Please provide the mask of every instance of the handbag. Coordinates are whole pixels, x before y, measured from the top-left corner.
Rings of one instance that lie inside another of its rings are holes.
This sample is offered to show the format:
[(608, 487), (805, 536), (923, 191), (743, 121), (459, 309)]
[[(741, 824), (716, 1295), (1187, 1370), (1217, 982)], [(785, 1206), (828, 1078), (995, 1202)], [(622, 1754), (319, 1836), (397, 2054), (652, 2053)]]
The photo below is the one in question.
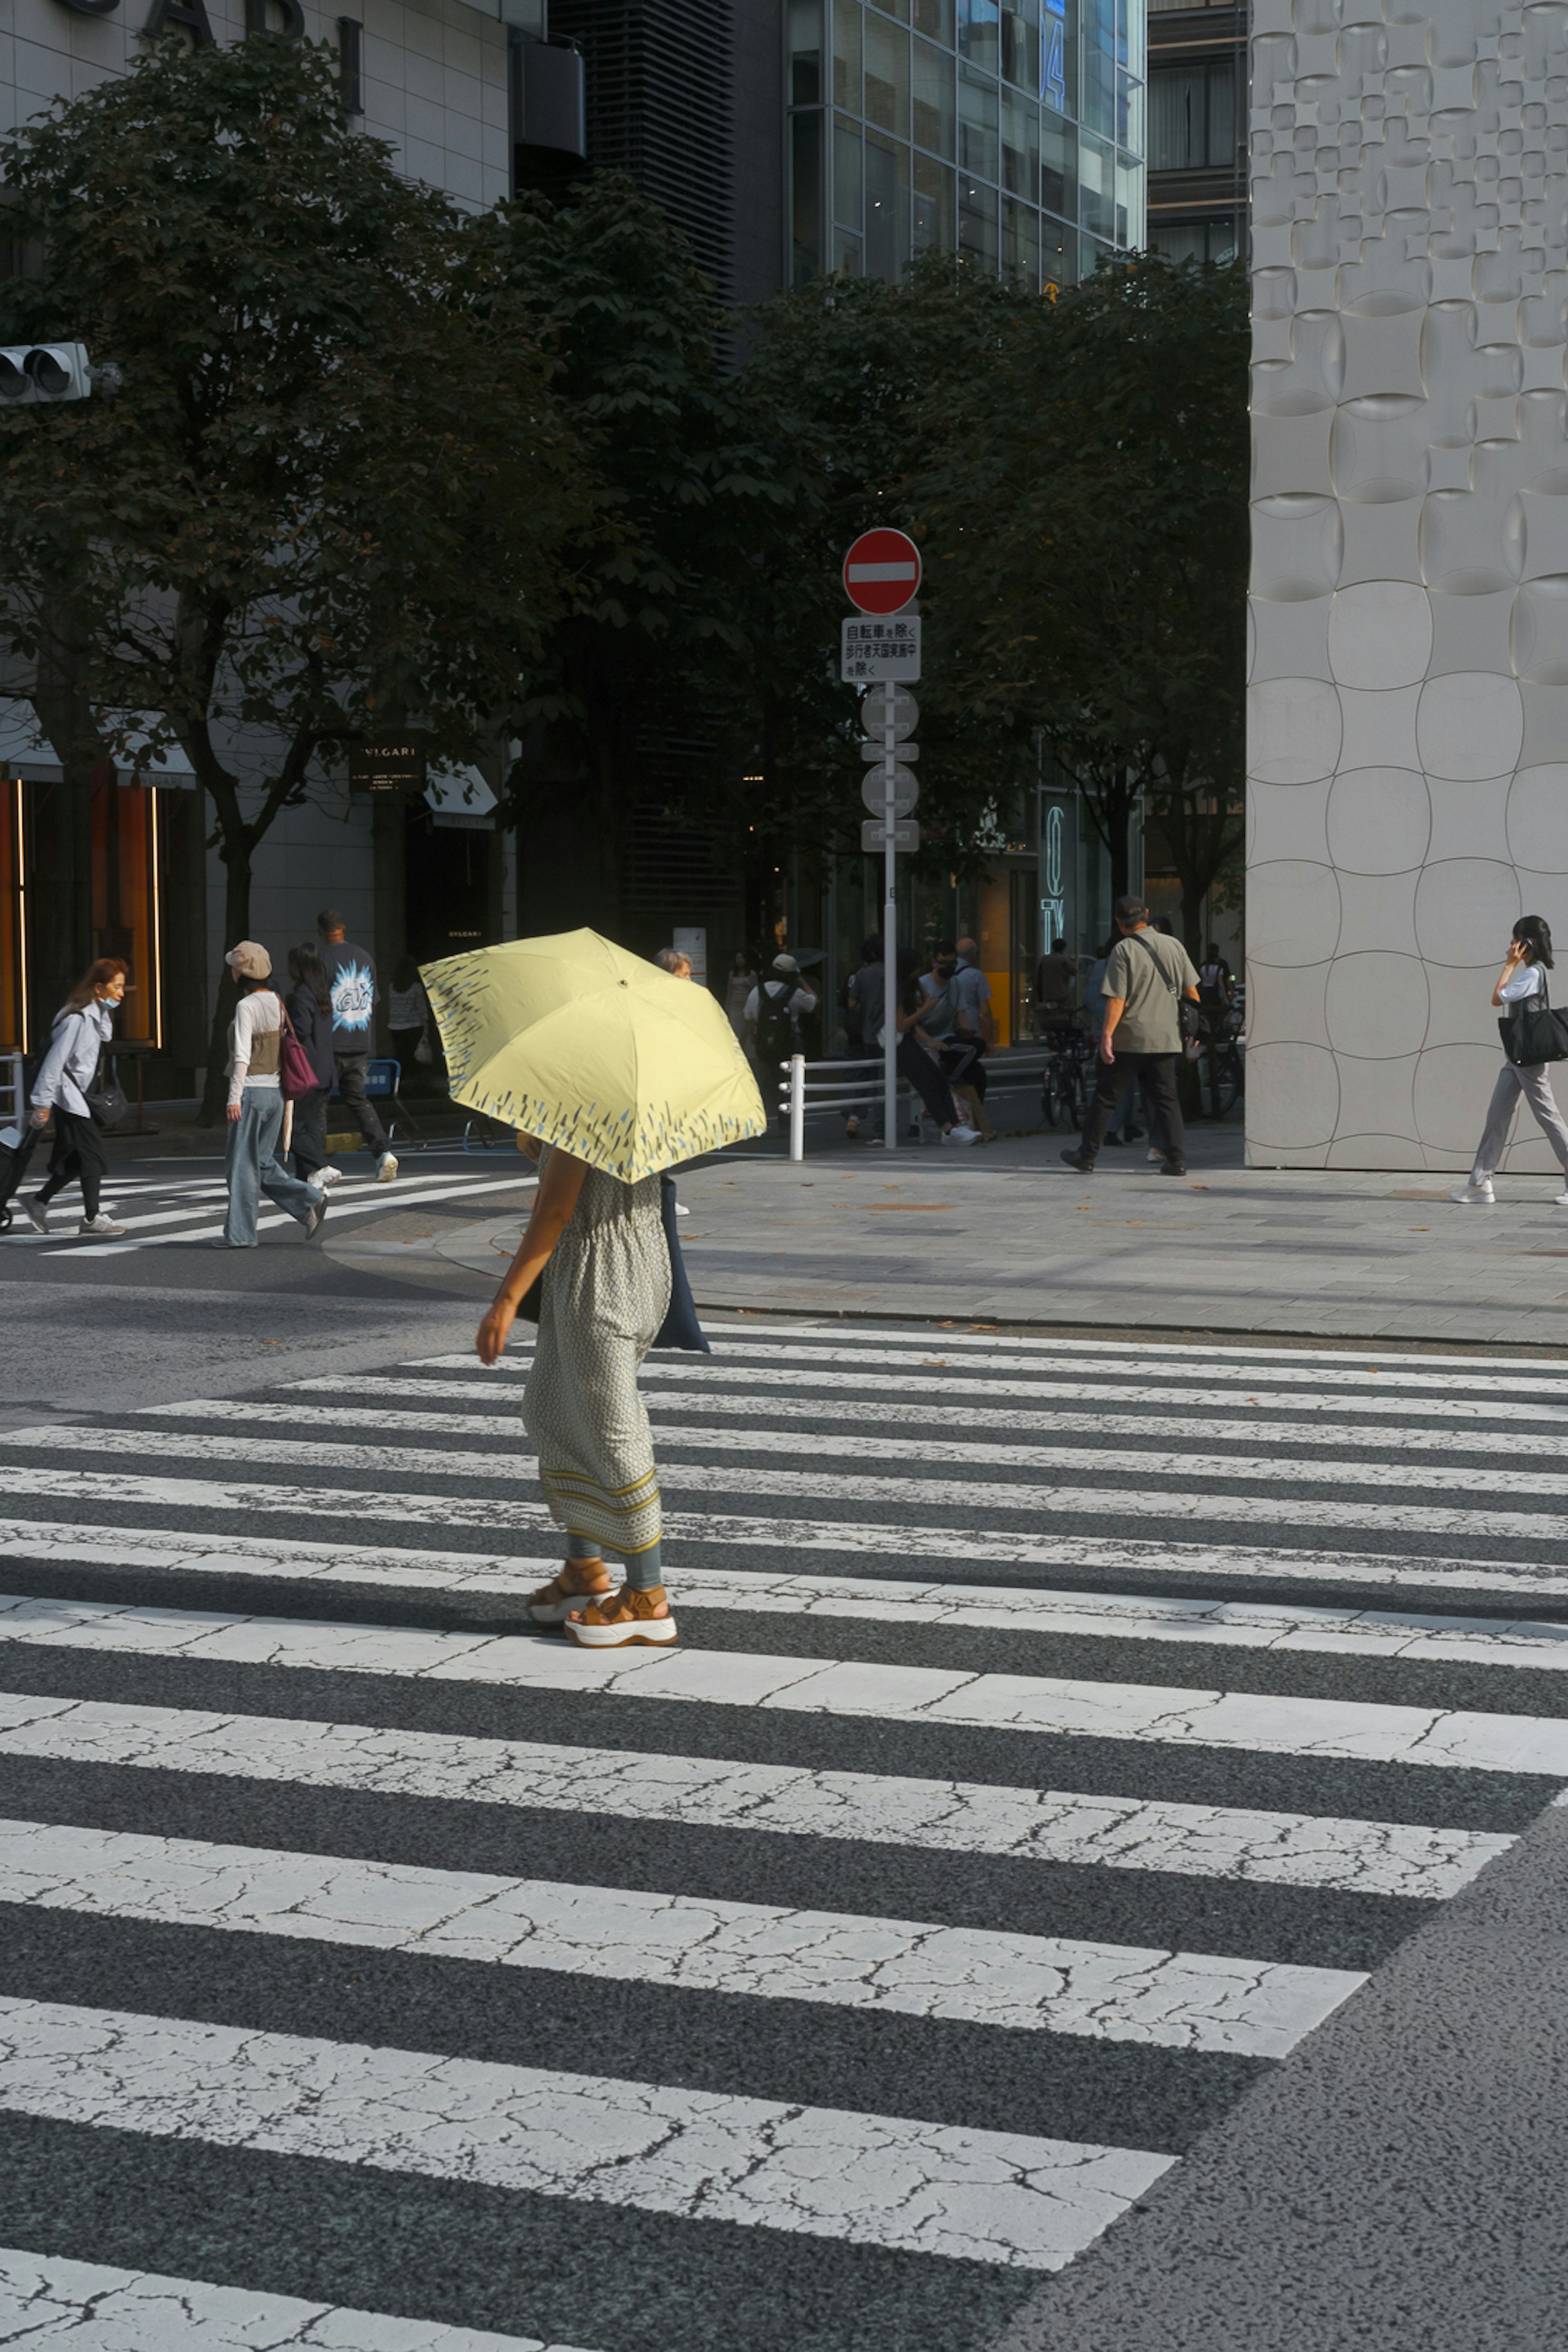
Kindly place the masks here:
[[(710, 1345), (700, 1328), (679, 1245), (676, 1214), (676, 1186), (668, 1175), (660, 1175), (661, 1220), (669, 1264), (671, 1282), (669, 1306), (652, 1347), (681, 1349), (691, 1352), (711, 1353)], [(540, 1321), (543, 1276), (542, 1272), (530, 1287), (517, 1309), (519, 1319)]]
[(1210, 1034), (1210, 1024), (1198, 1005), (1184, 994), (1179, 984), (1171, 981), (1154, 950), (1139, 930), (1123, 935), (1133, 940), (1148, 952), (1175, 1000), (1183, 1050), (1190, 1055), (1195, 1052), (1202, 1040)]
[(306, 1051), (294, 1030), (287, 1008), (281, 1012), (282, 1032), (279, 1043), (279, 1070), (280, 1090), (286, 1100), (296, 1101), (316, 1091), (321, 1085)]
[(103, 1071), (103, 1057), (100, 1054), (92, 1081), (80, 1088), (91, 1121), (98, 1128), (107, 1129), (114, 1128), (128, 1115), (130, 1107), (128, 1099), (110, 1064), (107, 1078)]
[(1527, 1066), (1568, 1058), (1568, 1015), (1551, 1007), (1545, 968), (1538, 965), (1541, 982), (1540, 991), (1509, 1003), (1498, 1024), (1507, 1062), (1516, 1066)]

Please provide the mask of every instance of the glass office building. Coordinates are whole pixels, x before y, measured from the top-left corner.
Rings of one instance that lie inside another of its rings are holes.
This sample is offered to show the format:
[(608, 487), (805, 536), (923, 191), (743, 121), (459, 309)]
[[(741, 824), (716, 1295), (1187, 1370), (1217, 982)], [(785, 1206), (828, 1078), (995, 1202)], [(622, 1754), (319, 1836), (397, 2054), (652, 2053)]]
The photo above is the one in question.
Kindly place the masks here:
[(1034, 287), (1076, 283), (1106, 253), (1143, 244), (1144, 0), (787, 0), (786, 102), (789, 110), (788, 278), (798, 285), (821, 270), (897, 278), (911, 257), (931, 247), (963, 252)]

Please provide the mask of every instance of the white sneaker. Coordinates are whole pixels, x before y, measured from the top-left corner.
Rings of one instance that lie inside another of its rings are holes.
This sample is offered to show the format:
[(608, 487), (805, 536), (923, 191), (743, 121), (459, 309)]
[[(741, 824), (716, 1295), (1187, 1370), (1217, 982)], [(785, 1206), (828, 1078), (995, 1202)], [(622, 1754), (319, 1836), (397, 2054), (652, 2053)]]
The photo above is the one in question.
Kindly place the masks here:
[(47, 1236), (50, 1231), (47, 1205), (36, 1199), (23, 1202), (24, 1211), (33, 1227), (39, 1234)]
[(342, 1181), (343, 1171), (333, 1163), (328, 1163), (317, 1171), (308, 1181), (317, 1190), (329, 1190)]
[(330, 1204), (330, 1195), (317, 1187), (312, 1187), (317, 1192), (317, 1203), (309, 1211), (304, 1227), (307, 1239), (314, 1238), (322, 1224)]
[(1568, 1190), (1565, 1190), (1553, 1197), (1553, 1205), (1568, 1206)]
[(103, 1240), (121, 1237), (126, 1230), (124, 1226), (114, 1222), (101, 1211), (95, 1218), (82, 1220), (78, 1228), (78, 1236)]
[(1479, 1181), (1468, 1181), (1449, 1193), (1450, 1200), (1459, 1204), (1495, 1204), (1495, 1193), (1491, 1180), (1486, 1179)]
[(981, 1139), (978, 1130), (971, 1127), (956, 1126), (943, 1134), (942, 1139), (944, 1144), (964, 1146), (977, 1145)]
[(398, 1160), (388, 1149), (381, 1154), (377, 1161), (376, 1171), (376, 1181), (380, 1182), (389, 1182), (396, 1178), (398, 1171)]

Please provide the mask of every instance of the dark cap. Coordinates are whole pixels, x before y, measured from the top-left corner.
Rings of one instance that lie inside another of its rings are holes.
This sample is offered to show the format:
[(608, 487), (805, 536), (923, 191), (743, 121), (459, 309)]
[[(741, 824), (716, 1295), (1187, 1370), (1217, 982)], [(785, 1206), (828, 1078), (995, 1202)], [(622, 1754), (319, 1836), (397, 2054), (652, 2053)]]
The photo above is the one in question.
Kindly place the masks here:
[(1114, 900), (1112, 910), (1113, 916), (1120, 922), (1136, 925), (1148, 919), (1149, 908), (1145, 900), (1135, 894), (1124, 894)]

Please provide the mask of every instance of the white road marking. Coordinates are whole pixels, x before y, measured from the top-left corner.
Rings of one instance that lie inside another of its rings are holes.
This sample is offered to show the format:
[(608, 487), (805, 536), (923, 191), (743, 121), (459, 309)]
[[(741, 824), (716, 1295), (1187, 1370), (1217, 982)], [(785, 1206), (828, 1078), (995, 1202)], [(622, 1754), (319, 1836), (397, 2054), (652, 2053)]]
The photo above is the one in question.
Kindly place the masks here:
[[(1198, 1643), (1568, 1671), (1568, 1624), (1542, 1621), (1339, 1610), (1171, 1595), (1140, 1596), (837, 1576), (829, 1577), (682, 1565), (679, 1594), (690, 1603), (722, 1605), (728, 1612), (865, 1618), (895, 1624), (993, 1628), (1010, 1632)], [(518, 1602), (533, 1583), (554, 1574), (557, 1555), (483, 1554), (153, 1529), (129, 1530), (120, 1525), (0, 1519), (0, 1558), (53, 1560), (349, 1586), (377, 1585), (428, 1591), (496, 1592)], [(1271, 1554), (1247, 1555), (1259, 1573), (1268, 1569)], [(1369, 1576), (1381, 1562), (1362, 1562)]]
[[(1496, 1392), (1505, 1382), (1513, 1395), (1555, 1398), (1568, 1414), (1568, 1367), (1535, 1360), (1389, 1356), (1375, 1369), (1365, 1354), (1307, 1356), (1301, 1351), (1232, 1349), (1152, 1349), (1146, 1342), (1123, 1353), (1114, 1344), (1012, 1339), (993, 1332), (976, 1339), (926, 1332), (902, 1337), (858, 1330), (832, 1335), (832, 1345), (804, 1344), (810, 1335), (781, 1330), (775, 1337), (748, 1328), (742, 1337), (731, 1326), (710, 1325), (707, 1330), (714, 1362), (728, 1365), (763, 1351), (766, 1369), (781, 1364), (857, 1366), (912, 1375), (912, 1392), (929, 1394), (932, 1384), (920, 1376), (931, 1369), (1005, 1370), (1071, 1381), (1071, 1373), (1040, 1361), (1040, 1356), (1083, 1356), (1104, 1375), (1113, 1369), (1124, 1379), (1170, 1380), (1175, 1359), (1198, 1356), (1206, 1382), (1232, 1378), (1238, 1385), (1257, 1377), (1243, 1366), (1229, 1373), (1232, 1360), (1267, 1360), (1267, 1379), (1273, 1386), (1379, 1389), (1394, 1398), (1385, 1410), (1398, 1410), (1403, 1390)], [(482, 1372), (476, 1358), (458, 1352), (407, 1360), (411, 1366)], [(1468, 1375), (1412, 1369), (1436, 1363), (1471, 1366)]]
[(1379, 1822), (734, 1761), (667, 1753), (493, 1739), (346, 1724), (0, 1694), (0, 1755), (198, 1773), (268, 1782), (580, 1814), (588, 1789), (595, 1806), (623, 1819), (841, 1840), (928, 1852), (998, 1854), (1051, 1864), (1135, 1870), (1433, 1900), (1449, 1898), (1516, 1840), (1506, 1835)]
[[(1072, 1400), (1126, 1405), (1261, 1407), (1300, 1414), (1399, 1412), (1452, 1423), (1490, 1419), (1510, 1424), (1507, 1432), (1467, 1435), (1456, 1429), (1412, 1430), (1395, 1422), (1324, 1424), (1309, 1420), (1278, 1423), (1239, 1418), (1229, 1421), (1079, 1412), (1055, 1405), (1057, 1385), (1043, 1375), (1022, 1381), (976, 1381), (963, 1383), (963, 1400), (1047, 1397), (1047, 1404), (1025, 1412), (996, 1409), (989, 1402), (973, 1418), (976, 1428), (1073, 1429), (1130, 1434), (1159, 1433), (1286, 1444), (1409, 1446), (1464, 1452), (1519, 1452), (1516, 1432), (1522, 1420), (1563, 1428), (1565, 1412), (1557, 1406), (1503, 1400), (1388, 1399), (1260, 1392), (1239, 1399), (1227, 1391), (1067, 1382)], [(830, 1402), (781, 1396), (758, 1370), (740, 1371), (650, 1356), (644, 1364), (641, 1384), (648, 1411), (755, 1415), (761, 1419), (821, 1420), (837, 1410), (840, 1392), (855, 1397), (846, 1415), (859, 1423), (909, 1426), (910, 1402), (872, 1400), (861, 1374), (810, 1372), (791, 1376), (791, 1388), (830, 1391)], [(355, 1393), (368, 1404), (378, 1400), (458, 1403), (490, 1420), (518, 1410), (518, 1399), (507, 1385), (432, 1379), (355, 1376)], [(315, 1375), (289, 1384), (289, 1395), (342, 1394), (340, 1379)], [(363, 1421), (382, 1418), (356, 1406), (342, 1408), (343, 1417)], [(459, 1427), (463, 1416), (447, 1412), (439, 1421)], [(178, 1408), (196, 1412), (201, 1400)]]
[(1170, 2157), (575, 2074), (55, 2003), (0, 2000), (0, 2105), (16, 2113), (561, 2197), (1036, 2270), (1059, 2269), (1171, 2168)]
[(1366, 1980), (1361, 1974), (1220, 1955), (1196, 1954), (949, 1927), (890, 1917), (790, 1908), (0, 1818), (0, 1902), (44, 1909), (317, 1941), (766, 1999), (784, 1999), (994, 2027), (1260, 2058), (1281, 2058)]
[(1044, 1734), (1544, 1775), (1568, 1779), (1568, 1719), (1306, 1697), (992, 1674), (741, 1652), (586, 1651), (541, 1637), (459, 1633), (0, 1596), (0, 1638), (37, 1645), (542, 1688), (615, 1691), (630, 1683), (639, 1696)]
[(26, 2347), (26, 2352), (240, 2352), (265, 2346), (267, 2352), (571, 2352), (571, 2347), (289, 2297), (150, 2272), (141, 2272), (0, 2247), (0, 2346)]
[[(960, 1552), (973, 1562), (1215, 1577), (1381, 1585), (1418, 1590), (1489, 1591), (1547, 1599), (1568, 1592), (1568, 1570), (1536, 1565), (1532, 1551), (1517, 1566), (1489, 1559), (1100, 1537), (1086, 1529), (1062, 1534), (927, 1523), (836, 1521), (667, 1511), (663, 1527), (667, 1541), (760, 1549), (950, 1560)], [(338, 1518), (351, 1526), (384, 1519), (401, 1525), (550, 1530), (552, 1525), (545, 1504), (509, 1498), (240, 1484), (28, 1465), (0, 1469), (0, 1496), (41, 1498), (115, 1511), (125, 1506), (220, 1513), (228, 1526), (255, 1512)], [(1332, 1506), (1300, 1505), (1292, 1517), (1322, 1525)], [(1274, 1524), (1283, 1514), (1262, 1502), (1247, 1513)], [(1475, 1514), (1490, 1534), (1506, 1515)], [(1344, 1524), (1360, 1527), (1371, 1514), (1347, 1511)], [(37, 1522), (42, 1540), (57, 1523)]]
[[(1106, 1467), (1109, 1471), (1384, 1486), (1412, 1452), (1499, 1454), (1517, 1465), (1521, 1449), (1518, 1431), (1457, 1437), (1448, 1431), (1204, 1420), (1063, 1412), (990, 1412), (983, 1417), (983, 1428), (1131, 1435), (1160, 1442), (1139, 1449), (1010, 1444), (944, 1436), (940, 1454), (943, 1462), (1009, 1468)], [(768, 1429), (767, 1421), (819, 1421), (822, 1408), (755, 1391), (719, 1397), (645, 1396), (649, 1411), (753, 1418), (760, 1425), (741, 1429), (658, 1424), (659, 1444), (880, 1460), (932, 1460), (931, 1437), (879, 1433), (882, 1423), (906, 1433), (910, 1419), (908, 1405), (856, 1402), (852, 1419), (870, 1434)], [(296, 1408), (297, 1424), (375, 1430), (384, 1440), (413, 1435), (505, 1440), (521, 1433), (517, 1400), (504, 1396), (489, 1412), (399, 1411), (374, 1401), (333, 1407), (312, 1399)], [(1433, 1465), (1412, 1474), (1409, 1483), (1431, 1489), (1568, 1495), (1568, 1473), (1515, 1469), (1500, 1472), (1459, 1465)], [(1388, 1458), (1377, 1463), (1334, 1464), (1275, 1456), (1193, 1455), (1186, 1450), (1193, 1441), (1374, 1449)], [(258, 1409), (253, 1400), (187, 1400), (133, 1409), (139, 1417), (254, 1424)], [(413, 1456), (395, 1444), (376, 1448), (405, 1461)]]
[[(1168, 1519), (1186, 1510), (1208, 1521), (1423, 1533), (1543, 1543), (1568, 1541), (1568, 1515), (1422, 1504), (1322, 1501), (1297, 1496), (1242, 1496), (1212, 1489), (1200, 1496), (1174, 1496), (1167, 1489), (1063, 1486), (1044, 1475), (1027, 1484), (762, 1467), (665, 1459), (659, 1472), (662, 1493), (716, 1492), (889, 1504), (913, 1509), (1003, 1510)], [(226, 1437), (222, 1452), (235, 1462), (367, 1472), (383, 1478), (393, 1466), (405, 1474), (522, 1482), (538, 1478), (537, 1460), (522, 1451), (487, 1454), (454, 1450), (322, 1443), (291, 1437), (284, 1453), (276, 1436)], [(1393, 1471), (1368, 1465), (1284, 1464), (1268, 1457), (1243, 1459), (1043, 1448), (1069, 1468), (1135, 1475), (1247, 1478), (1258, 1483), (1311, 1482), (1387, 1486)], [(68, 1423), (0, 1431), (0, 1447), (83, 1455), (132, 1454), (142, 1459), (211, 1459), (217, 1441), (194, 1432), (91, 1428)], [(1423, 1486), (1521, 1494), (1568, 1490), (1568, 1481), (1518, 1473), (1436, 1469), (1420, 1476)], [(767, 1436), (663, 1430), (664, 1445), (734, 1444), (736, 1452), (761, 1450)], [(805, 1450), (868, 1452), (858, 1441), (812, 1437)], [(934, 1448), (922, 1440), (906, 1442), (915, 1459), (931, 1459)], [(0, 1472), (0, 1493), (35, 1491), (12, 1483), (16, 1473)], [(957, 1458), (963, 1449), (944, 1444), (937, 1458)], [(784, 1439), (792, 1454), (803, 1450), (794, 1439)]]
[[(448, 1198), (466, 1199), (499, 1192), (522, 1190), (537, 1184), (537, 1177), (515, 1177), (477, 1184), (457, 1177), (433, 1179), (391, 1194), (385, 1187), (331, 1203), (329, 1223), (334, 1228), (347, 1219), (393, 1209), (405, 1209), (439, 1202)], [(198, 1242), (221, 1232), (224, 1220), (208, 1209), (198, 1225), (192, 1225), (188, 1211), (127, 1223), (166, 1224), (179, 1220), (183, 1230), (172, 1233), (147, 1234), (139, 1238), (97, 1244), (84, 1243), (55, 1254), (99, 1255), (129, 1254), (144, 1249)], [(258, 1231), (298, 1223), (285, 1212), (268, 1211), (258, 1215)]]

